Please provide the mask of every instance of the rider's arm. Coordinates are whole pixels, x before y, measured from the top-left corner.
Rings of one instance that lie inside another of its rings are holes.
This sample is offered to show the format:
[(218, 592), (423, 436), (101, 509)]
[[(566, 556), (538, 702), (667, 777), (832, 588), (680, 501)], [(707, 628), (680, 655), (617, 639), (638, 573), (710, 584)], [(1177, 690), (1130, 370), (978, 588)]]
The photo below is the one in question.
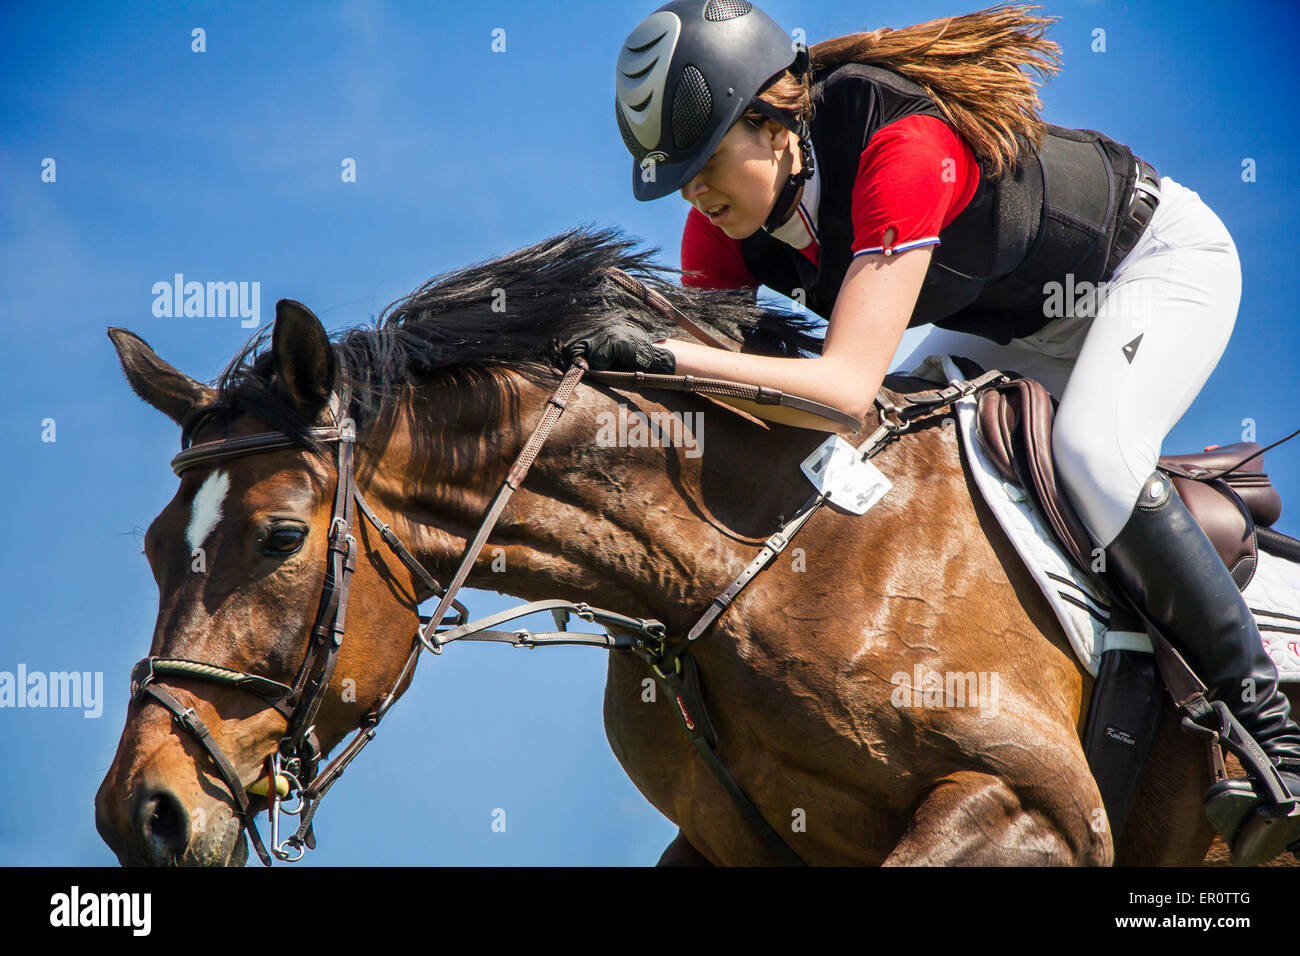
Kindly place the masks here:
[(863, 419), (869, 412), (903, 334), (929, 264), (931, 248), (925, 247), (887, 257), (880, 255), (859, 256), (849, 267), (829, 323), (822, 356), (811, 358), (782, 358), (736, 353), (675, 339), (657, 343), (675, 353), (678, 373), (714, 377), (775, 388), (835, 407)]
[(773, 387), (845, 410), (862, 418), (869, 412), (915, 306), (940, 230), (955, 218), (970, 201), (978, 185), (979, 169), (969, 145), (945, 122), (934, 117), (912, 116), (895, 121), (876, 133), (861, 156), (852, 198), (854, 258), (842, 283), (829, 323), (821, 357), (796, 359), (737, 354), (679, 340), (657, 343), (675, 353), (678, 373), (725, 378)]

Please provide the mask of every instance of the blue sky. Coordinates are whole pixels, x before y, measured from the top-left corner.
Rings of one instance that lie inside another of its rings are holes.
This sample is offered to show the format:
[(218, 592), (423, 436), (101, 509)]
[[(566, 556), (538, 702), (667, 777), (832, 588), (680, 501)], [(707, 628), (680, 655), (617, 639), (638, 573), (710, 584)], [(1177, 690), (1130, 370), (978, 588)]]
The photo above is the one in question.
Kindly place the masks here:
[[(151, 286), (172, 277), (259, 282), (264, 322), (281, 296), (306, 302), (332, 330), (359, 324), (434, 274), (524, 245), (582, 222), (616, 225), (658, 247), (675, 267), (685, 205), (676, 196), (644, 205), (631, 198), (629, 164), (611, 113), (617, 46), (653, 3), (360, 4), (114, 4), (59, 11), (40, 5), (6, 5), (0, 15), (0, 282), (5, 290), (0, 357), (0, 500), (6, 501), (6, 548), (0, 551), (0, 669), (102, 671), (105, 713), (95, 720), (69, 710), (0, 710), (0, 863), (111, 865), (115, 860), (94, 831), (92, 801), (122, 728), (129, 666), (147, 651), (157, 598), (140, 535), (175, 491), (176, 427), (129, 392), (104, 329), (117, 324), (143, 335), (169, 363), (209, 380), (249, 334), (236, 318), (155, 318)], [(1300, 425), (1295, 394), (1300, 332), (1292, 314), (1300, 292), (1293, 224), (1298, 221), (1296, 4), (1284, 0), (1242, 6), (1203, 2), (1046, 2), (1066, 68), (1042, 93), (1049, 122), (1104, 131), (1201, 195), (1233, 232), (1244, 264), (1244, 294), (1233, 340), (1199, 398), (1165, 443), (1166, 453), (1238, 440), (1246, 417), (1266, 444)], [(649, 864), (676, 830), (641, 797), (610, 753), (601, 722), (604, 652), (570, 647), (528, 653), (468, 644), (423, 662), (413, 687), (318, 815), (316, 864)], [(778, 2), (763, 7), (787, 29), (803, 28), (810, 42), (860, 29), (904, 25), (975, 8), (923, 0), (899, 13), (861, 2)], [(1300, 440), (1268, 453), (1268, 470), (1290, 503), (1278, 529), (1300, 535)], [(466, 600), (476, 616), (505, 606), (501, 596), (471, 591)], [(343, 157), (357, 160), (357, 183), (339, 181)], [(491, 832), (491, 811), (507, 807), (507, 832)], [(206, 30), (207, 53), (190, 52), (193, 28)], [(41, 182), (44, 158), (57, 161), (57, 182)], [(1257, 182), (1242, 182), (1242, 159), (1256, 160)], [(1090, 52), (1096, 28), (1106, 30), (1107, 53)], [(57, 441), (42, 442), (43, 420), (54, 419)], [(505, 52), (491, 51), (495, 28), (505, 30)]]

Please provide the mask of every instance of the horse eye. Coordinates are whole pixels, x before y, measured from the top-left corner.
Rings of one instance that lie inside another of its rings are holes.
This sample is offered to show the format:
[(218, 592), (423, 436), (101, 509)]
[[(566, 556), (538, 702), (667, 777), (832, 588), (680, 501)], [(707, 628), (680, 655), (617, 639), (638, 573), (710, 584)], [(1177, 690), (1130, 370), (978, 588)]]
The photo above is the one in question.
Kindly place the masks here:
[(272, 529), (266, 537), (263, 543), (263, 553), (268, 555), (285, 556), (292, 554), (299, 550), (305, 540), (306, 530), (300, 527), (287, 525), (282, 525)]

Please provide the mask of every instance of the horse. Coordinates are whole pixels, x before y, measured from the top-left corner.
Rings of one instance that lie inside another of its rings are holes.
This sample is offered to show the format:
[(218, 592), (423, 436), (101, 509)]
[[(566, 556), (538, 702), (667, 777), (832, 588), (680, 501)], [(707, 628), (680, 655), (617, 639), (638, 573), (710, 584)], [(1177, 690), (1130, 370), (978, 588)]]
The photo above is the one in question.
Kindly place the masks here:
[[(251, 817), (283, 796), (277, 752), (296, 720), (282, 696), (310, 670), (319, 690), (310, 720), (320, 755), (368, 728), (411, 684), (422, 602), (450, 575), (563, 375), (560, 343), (620, 317), (659, 339), (675, 332), (669, 319), (607, 276), (622, 269), (731, 345), (791, 356), (816, 350), (809, 320), (758, 305), (750, 295), (683, 288), (636, 243), (615, 230), (580, 227), (496, 259), (438, 276), (387, 308), (372, 328), (353, 328), (333, 343), (314, 313), (287, 299), (211, 386), (177, 371), (130, 331), (108, 331), (130, 387), (181, 427), (184, 446), (281, 438), (248, 454), (187, 458), (176, 494), (147, 529), (144, 547), (160, 593), (149, 661), (183, 660), (210, 668), (144, 674), (138, 681), (169, 696), (134, 695), (114, 759), (95, 797), (97, 831), (124, 865), (244, 865)], [(1214, 836), (1198, 799), (1207, 782), (1203, 745), (1180, 732), (1177, 712), (1167, 705), (1124, 832), (1113, 835), (1080, 742), (1092, 686), (1054, 615), (964, 469), (952, 424), (938, 413), (873, 459), (893, 487), (865, 516), (825, 507), (692, 646), (717, 735), (719, 758), (767, 822), (804, 863), (818, 865), (1185, 865), (1202, 862)], [(812, 490), (799, 467), (826, 435), (763, 420), (699, 394), (581, 381), (554, 426), (465, 581), (530, 601), (564, 597), (662, 623), (666, 635), (682, 635)], [(676, 703), (655, 694), (643, 659), (610, 651), (603, 716), (610, 747), (643, 796), (679, 828), (659, 865), (763, 865), (778, 862), (682, 732)], [(342, 417), (355, 429), (355, 483), (374, 515), (356, 522), (346, 633), (328, 667), (310, 665), (330, 584), (340, 569), (335, 530), (342, 475), (321, 436)], [(698, 423), (699, 446), (600, 440), (602, 425), (633, 414)], [(996, 700), (931, 700), (914, 675), (979, 675)], [(914, 382), (894, 375), (884, 393), (896, 402)]]

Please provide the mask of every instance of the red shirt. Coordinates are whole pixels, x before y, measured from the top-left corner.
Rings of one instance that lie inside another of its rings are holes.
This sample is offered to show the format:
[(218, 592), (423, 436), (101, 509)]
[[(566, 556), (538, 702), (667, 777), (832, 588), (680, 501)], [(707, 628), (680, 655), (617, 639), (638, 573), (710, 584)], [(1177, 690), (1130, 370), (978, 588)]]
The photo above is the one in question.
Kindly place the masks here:
[[(861, 155), (853, 191), (851, 215), (854, 228), (853, 256), (894, 252), (939, 243), (939, 232), (957, 217), (975, 194), (981, 173), (971, 147), (948, 123), (936, 117), (914, 114), (884, 126), (873, 135)], [(745, 288), (759, 285), (744, 262), (739, 240), (733, 239), (693, 207), (687, 215), (681, 250), (683, 284), (707, 288)], [(815, 238), (802, 251), (816, 266), (820, 250)], [(884, 235), (892, 227), (897, 231), (886, 251)], [(816, 215), (816, 210), (801, 207), (794, 215)], [(816, 237), (815, 219), (808, 230)]]

